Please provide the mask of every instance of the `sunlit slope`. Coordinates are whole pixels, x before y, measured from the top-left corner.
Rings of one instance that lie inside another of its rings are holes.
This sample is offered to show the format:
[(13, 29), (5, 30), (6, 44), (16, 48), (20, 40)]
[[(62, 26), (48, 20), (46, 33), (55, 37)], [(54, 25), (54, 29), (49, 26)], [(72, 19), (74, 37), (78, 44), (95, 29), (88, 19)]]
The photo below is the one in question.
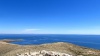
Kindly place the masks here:
[(16, 56), (16, 54), (19, 54), (31, 51), (32, 52), (36, 51), (47, 50), (61, 52), (71, 54), (74, 56), (80, 55), (87, 56), (99, 56), (100, 54), (100, 50), (96, 50), (83, 47), (82, 47), (68, 43), (59, 42), (57, 43), (44, 44), (40, 45), (24, 45), (24, 46), (12, 44), (7, 43), (3, 42), (0, 42), (0, 56)]

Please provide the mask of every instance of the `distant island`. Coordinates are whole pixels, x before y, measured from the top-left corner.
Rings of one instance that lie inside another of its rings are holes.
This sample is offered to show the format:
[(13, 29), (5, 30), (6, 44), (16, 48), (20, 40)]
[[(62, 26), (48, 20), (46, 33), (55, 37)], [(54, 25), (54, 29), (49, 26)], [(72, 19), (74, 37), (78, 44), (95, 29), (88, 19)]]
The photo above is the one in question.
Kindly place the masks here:
[[(2, 42), (0, 39), (0, 56), (18, 56), (19, 54), (19, 56), (23, 54), (23, 52), (26, 56), (27, 54), (24, 53), (29, 53), (30, 51), (30, 53), (34, 52), (32, 53), (37, 52), (44, 50), (46, 50), (48, 52), (49, 51), (56, 52), (57, 54), (57, 52), (61, 54), (64, 53), (65, 53), (71, 56), (99, 56), (100, 54), (100, 50), (97, 50), (84, 47), (79, 46), (69, 43), (62, 42), (52, 43), (37, 45), (22, 45), (12, 44), (8, 42), (14, 41), (16, 40), (5, 40), (7, 41), (2, 40)], [(47, 55), (47, 56), (51, 56), (49, 55), (51, 54)], [(65, 56), (67, 56), (66, 54)]]
[(12, 42), (23, 41), (23, 39), (2, 39), (4, 40), (0, 40), (1, 42), (5, 42), (9, 43)]

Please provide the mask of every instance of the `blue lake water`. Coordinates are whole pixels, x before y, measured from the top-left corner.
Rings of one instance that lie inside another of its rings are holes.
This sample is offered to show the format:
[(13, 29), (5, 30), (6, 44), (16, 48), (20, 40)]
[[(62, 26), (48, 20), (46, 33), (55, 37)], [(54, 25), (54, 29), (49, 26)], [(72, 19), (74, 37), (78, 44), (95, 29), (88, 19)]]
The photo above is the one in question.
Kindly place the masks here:
[(81, 46), (92, 48), (96, 49), (100, 49), (100, 35), (71, 35), (57, 34), (0, 34), (0, 39), (23, 39), (23, 41), (15, 42), (13, 42), (11, 43), (23, 45), (28, 45), (26, 44), (30, 45), (33, 44), (31, 45), (36, 44), (34, 45), (47, 43), (61, 42), (67, 42), (75, 44)]

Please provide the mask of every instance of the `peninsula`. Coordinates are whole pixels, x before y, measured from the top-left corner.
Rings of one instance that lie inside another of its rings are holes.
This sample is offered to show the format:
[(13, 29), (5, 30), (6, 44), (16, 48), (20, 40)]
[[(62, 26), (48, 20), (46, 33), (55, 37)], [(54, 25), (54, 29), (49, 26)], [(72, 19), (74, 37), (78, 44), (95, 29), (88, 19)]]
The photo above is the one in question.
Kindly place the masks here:
[[(53, 54), (56, 54), (54, 56), (56, 55), (60, 56), (65, 56), (63, 55), (68, 56), (66, 55), (73, 56), (99, 56), (100, 54), (100, 50), (90, 49), (91, 48), (82, 47), (69, 43), (62, 42), (52, 43), (37, 45), (21, 45), (13, 44), (1, 41), (0, 42), (0, 56), (20, 56), (27, 55), (28, 56), (29, 53), (30, 54), (37, 52), (40, 53), (40, 56), (41, 56), (41, 55), (40, 50), (42, 53), (44, 49), (46, 52), (45, 51), (45, 56), (47, 55), (48, 56), (52, 56), (52, 55)], [(27, 52), (28, 54), (26, 54)], [(50, 53), (52, 53), (51, 55)], [(37, 56), (36, 54), (35, 56)], [(42, 56), (44, 56), (43, 54)], [(58, 54), (59, 52), (59, 55)]]

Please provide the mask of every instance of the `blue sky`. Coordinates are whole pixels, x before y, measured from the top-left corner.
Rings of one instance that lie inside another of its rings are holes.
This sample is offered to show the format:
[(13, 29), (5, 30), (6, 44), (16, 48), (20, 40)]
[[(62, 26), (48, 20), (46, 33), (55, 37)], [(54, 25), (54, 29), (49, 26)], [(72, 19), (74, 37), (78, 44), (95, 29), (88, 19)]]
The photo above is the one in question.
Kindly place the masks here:
[(100, 0), (0, 0), (0, 33), (3, 34), (100, 34)]

